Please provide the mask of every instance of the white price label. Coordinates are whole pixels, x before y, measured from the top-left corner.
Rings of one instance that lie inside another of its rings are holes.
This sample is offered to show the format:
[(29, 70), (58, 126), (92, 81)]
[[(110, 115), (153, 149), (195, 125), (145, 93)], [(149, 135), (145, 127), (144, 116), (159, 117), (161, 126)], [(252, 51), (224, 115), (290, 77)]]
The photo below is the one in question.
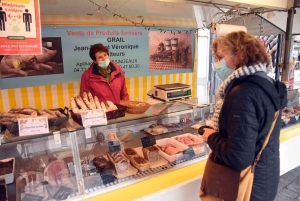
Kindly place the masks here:
[(81, 111), (82, 122), (84, 127), (88, 126), (99, 125), (107, 125), (107, 119), (105, 111), (101, 109), (97, 109), (95, 110), (91, 110)]
[(18, 119), (19, 132), (19, 136), (25, 136), (32, 135), (49, 133), (48, 118), (46, 117), (38, 117), (34, 118), (30, 118)]
[(60, 133), (55, 133), (53, 134), (54, 140), (54, 144), (56, 145), (60, 145), (61, 144), (61, 140)]
[(91, 132), (91, 128), (89, 127), (85, 127), (85, 135), (87, 139), (91, 138), (92, 137)]

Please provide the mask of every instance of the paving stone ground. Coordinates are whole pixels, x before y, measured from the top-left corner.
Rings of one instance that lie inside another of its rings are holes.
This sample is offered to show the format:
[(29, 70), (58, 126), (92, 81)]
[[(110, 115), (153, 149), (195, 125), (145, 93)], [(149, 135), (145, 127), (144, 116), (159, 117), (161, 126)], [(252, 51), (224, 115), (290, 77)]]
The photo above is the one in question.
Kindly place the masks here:
[(278, 188), (278, 193), (275, 199), (275, 201), (300, 201), (300, 166), (286, 173), (280, 177), (280, 180)]

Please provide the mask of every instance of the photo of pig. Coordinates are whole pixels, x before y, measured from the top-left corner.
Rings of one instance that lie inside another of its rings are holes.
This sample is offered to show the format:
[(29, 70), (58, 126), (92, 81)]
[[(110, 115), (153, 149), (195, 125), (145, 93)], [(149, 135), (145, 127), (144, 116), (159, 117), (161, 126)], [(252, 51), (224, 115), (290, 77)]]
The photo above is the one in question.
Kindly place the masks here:
[(175, 70), (192, 68), (193, 64), (192, 53), (192, 36), (190, 32), (187, 32), (180, 34), (177, 31), (175, 34), (170, 32), (162, 33), (158, 31), (149, 31), (149, 70), (152, 71)]
[(42, 55), (6, 55), (0, 56), (0, 70), (1, 78), (21, 77), (28, 76), (34, 76), (56, 74), (64, 74), (62, 51), (61, 38), (42, 38)]

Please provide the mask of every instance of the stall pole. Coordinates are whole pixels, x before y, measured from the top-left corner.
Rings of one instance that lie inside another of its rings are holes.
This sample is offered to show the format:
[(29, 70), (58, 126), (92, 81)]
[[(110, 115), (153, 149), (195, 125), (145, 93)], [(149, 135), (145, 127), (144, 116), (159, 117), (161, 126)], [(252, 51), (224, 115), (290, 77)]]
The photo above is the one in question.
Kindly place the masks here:
[(279, 80), (280, 76), (279, 67), (280, 62), (281, 64), (282, 52), (282, 46), (283, 40), (282, 42), (283, 36), (283, 34), (278, 34), (277, 45), (276, 61), (275, 64), (275, 80)]

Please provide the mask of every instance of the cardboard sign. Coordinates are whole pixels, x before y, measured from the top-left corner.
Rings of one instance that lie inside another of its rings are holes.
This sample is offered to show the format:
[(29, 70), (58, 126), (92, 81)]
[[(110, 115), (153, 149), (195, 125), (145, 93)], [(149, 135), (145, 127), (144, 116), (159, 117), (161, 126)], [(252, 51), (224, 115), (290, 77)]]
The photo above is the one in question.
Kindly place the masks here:
[(105, 111), (101, 109), (97, 109), (95, 110), (91, 110), (81, 111), (81, 113), (82, 123), (84, 127), (88, 126), (101, 125), (107, 125), (107, 119)]
[(53, 197), (55, 199), (59, 200), (63, 200), (67, 199), (69, 195), (73, 193), (73, 189), (63, 186), (61, 186), (58, 190)]
[(183, 151), (184, 158), (185, 160), (189, 160), (195, 156), (195, 153), (192, 147), (189, 147), (189, 148)]
[(116, 140), (114, 141), (109, 141), (108, 144), (109, 148), (109, 152), (116, 152), (121, 151), (120, 141)]
[(32, 135), (49, 133), (48, 117), (36, 117), (36, 118), (32, 118), (18, 119), (19, 132), (19, 136), (25, 136)]
[(148, 136), (141, 138), (141, 140), (143, 148), (144, 148), (155, 145), (156, 143), (155, 136), (151, 135), (152, 136)]

